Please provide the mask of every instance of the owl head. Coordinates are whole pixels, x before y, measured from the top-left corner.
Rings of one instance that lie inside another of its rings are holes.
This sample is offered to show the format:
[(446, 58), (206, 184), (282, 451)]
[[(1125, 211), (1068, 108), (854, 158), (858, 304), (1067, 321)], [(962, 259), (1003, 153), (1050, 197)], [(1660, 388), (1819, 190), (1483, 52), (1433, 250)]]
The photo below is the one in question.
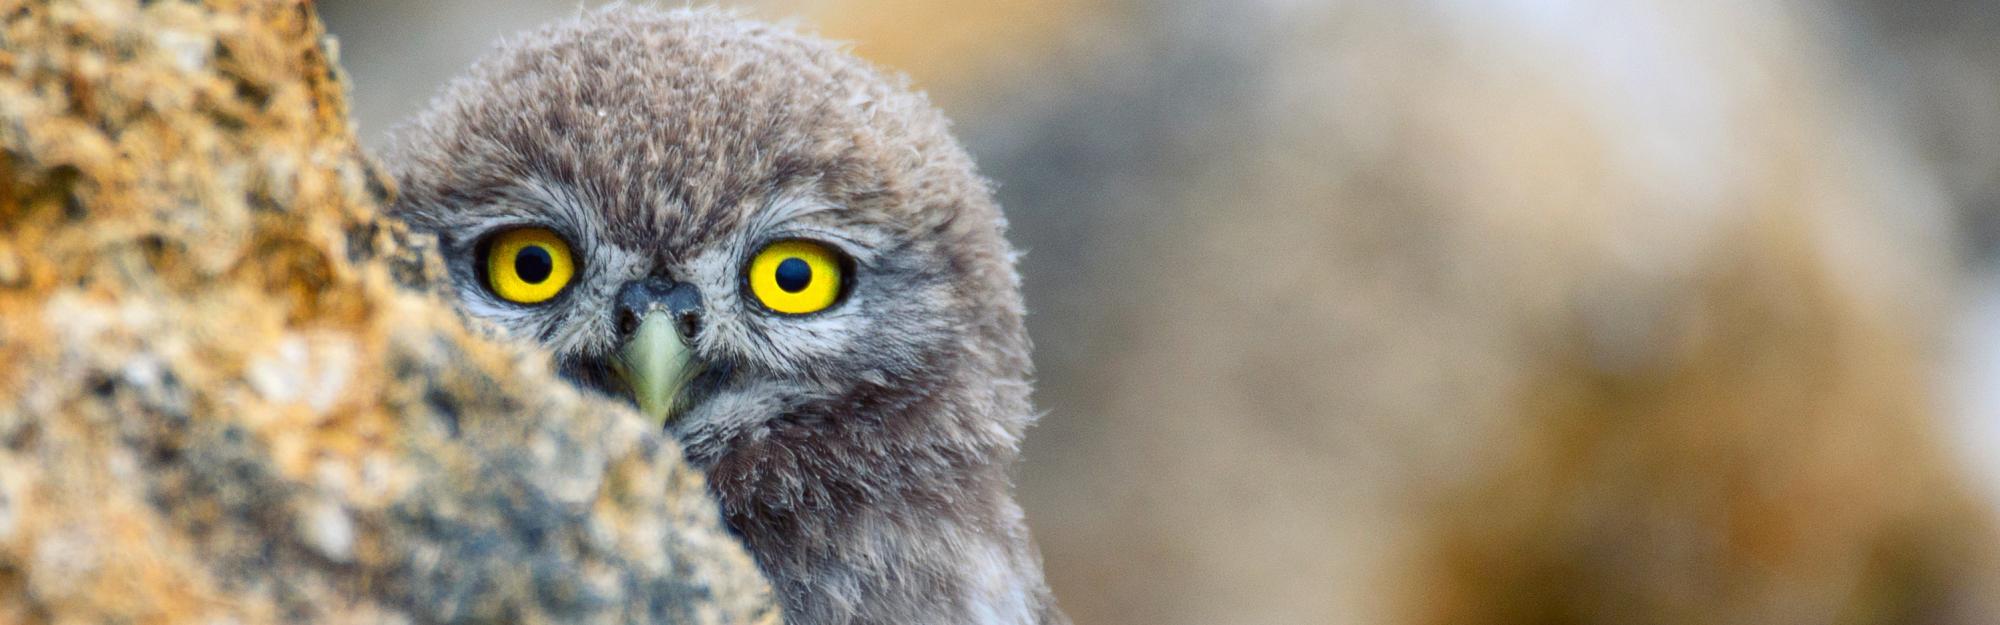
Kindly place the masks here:
[[(923, 98), (825, 42), (711, 11), (658, 11), (620, 6), (511, 40), (446, 88), (422, 115), (397, 130), (387, 160), (402, 190), (392, 212), (438, 238), (460, 301), (471, 315), (554, 351), (563, 374), (580, 385), (630, 399), (682, 440), (696, 463), (713, 463), (744, 443), (791, 435), (818, 437), (828, 428), (903, 429), (957, 426), (964, 434), (1010, 445), (1025, 415), (1027, 362), (1018, 291), (1001, 214), (941, 115)], [(911, 410), (913, 404), (952, 405), (960, 411)], [(903, 423), (898, 414), (919, 412), (932, 422)], [(986, 423), (935, 423), (974, 418)]]
[(822, 40), (710, 10), (657, 10), (620, 5), (598, 10), (505, 42), (442, 92), (419, 117), (395, 130), (385, 159), (401, 190), (391, 212), (437, 238), (462, 309), (510, 337), (546, 345), (568, 380), (630, 401), (679, 440), (692, 464), (704, 469), (725, 516), (780, 592), (790, 622), (1062, 622), (1041, 579), (1040, 562), (1010, 494), (1009, 468), (1030, 413), (1028, 351), (1012, 251), (1003, 238), (1004, 220), (987, 186), (927, 99)]

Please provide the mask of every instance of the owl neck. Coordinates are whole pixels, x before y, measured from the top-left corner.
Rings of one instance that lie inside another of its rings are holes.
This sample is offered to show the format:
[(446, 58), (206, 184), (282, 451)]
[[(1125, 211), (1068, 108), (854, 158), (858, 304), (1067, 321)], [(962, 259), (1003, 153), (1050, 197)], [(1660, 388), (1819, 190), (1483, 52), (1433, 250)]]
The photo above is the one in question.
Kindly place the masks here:
[(783, 601), (788, 623), (923, 623), (1034, 624), (1067, 622), (1054, 608), (1041, 574), (1040, 558), (1013, 499), (1007, 470), (1016, 455), (1013, 437), (982, 423), (1006, 423), (997, 415), (978, 415), (934, 405), (935, 398), (849, 403), (875, 408), (862, 414), (796, 414), (780, 418), (760, 439), (733, 446), (708, 469), (711, 488), (721, 503), (726, 521), (743, 539)]

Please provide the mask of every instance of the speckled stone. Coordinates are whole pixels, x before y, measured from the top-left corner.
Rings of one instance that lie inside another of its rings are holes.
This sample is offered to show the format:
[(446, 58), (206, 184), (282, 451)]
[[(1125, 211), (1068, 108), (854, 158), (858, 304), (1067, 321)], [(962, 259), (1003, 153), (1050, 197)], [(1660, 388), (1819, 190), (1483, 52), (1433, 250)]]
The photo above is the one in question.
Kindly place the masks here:
[(546, 356), (485, 341), (435, 296), (441, 268), (401, 226), (379, 220), (375, 208), (394, 191), (354, 143), (334, 52), (308, 2), (77, 2), (0, 2), (0, 623), (775, 623), (779, 618), (751, 561), (725, 532), (696, 472), (682, 464), (678, 450), (623, 406), (574, 392), (550, 373)]

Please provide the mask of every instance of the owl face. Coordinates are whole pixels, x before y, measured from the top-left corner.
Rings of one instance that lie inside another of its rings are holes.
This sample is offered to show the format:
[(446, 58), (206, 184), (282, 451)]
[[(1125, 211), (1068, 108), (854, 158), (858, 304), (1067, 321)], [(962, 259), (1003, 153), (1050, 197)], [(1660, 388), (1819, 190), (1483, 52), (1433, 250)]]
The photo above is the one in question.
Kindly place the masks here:
[[(669, 231), (636, 239), (619, 236), (608, 214), (567, 182), (527, 179), (461, 205), (441, 208), (425, 224), (439, 234), (456, 294), (467, 312), (512, 336), (536, 340), (557, 353), (560, 370), (575, 383), (610, 394), (633, 398), (642, 410), (685, 438), (734, 432), (829, 399), (853, 395), (859, 386), (884, 386), (920, 377), (926, 355), (942, 351), (954, 324), (948, 260), (892, 224), (866, 219), (807, 185), (772, 179), (769, 194), (743, 198), (735, 220), (717, 221), (701, 232)], [(661, 210), (687, 214), (689, 206), (665, 206)]]
[[(1025, 416), (1026, 351), (1012, 261), (987, 189), (929, 104), (827, 44), (707, 12), (630, 13), (613, 19), (596, 14), (509, 42), (445, 91), (425, 114), (397, 131), (387, 161), (402, 189), (392, 211), (420, 230), (436, 234), (462, 309), (513, 337), (538, 342), (553, 351), (562, 374), (581, 386), (628, 399), (675, 434), (698, 465), (748, 441), (830, 429), (908, 428), (880, 417), (925, 402), (964, 401)], [(1008, 423), (977, 435), (1009, 446), (1019, 426)]]

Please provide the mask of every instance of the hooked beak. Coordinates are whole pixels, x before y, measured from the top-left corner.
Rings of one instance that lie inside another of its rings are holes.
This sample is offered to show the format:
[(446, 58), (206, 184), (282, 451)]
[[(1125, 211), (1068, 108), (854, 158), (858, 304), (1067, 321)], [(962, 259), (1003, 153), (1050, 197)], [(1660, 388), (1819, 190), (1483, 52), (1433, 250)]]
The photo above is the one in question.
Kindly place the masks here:
[(677, 405), (681, 392), (699, 371), (692, 352), (677, 331), (670, 313), (656, 309), (645, 314), (611, 363), (613, 371), (621, 378), (641, 412), (655, 424), (665, 425), (676, 415)]

